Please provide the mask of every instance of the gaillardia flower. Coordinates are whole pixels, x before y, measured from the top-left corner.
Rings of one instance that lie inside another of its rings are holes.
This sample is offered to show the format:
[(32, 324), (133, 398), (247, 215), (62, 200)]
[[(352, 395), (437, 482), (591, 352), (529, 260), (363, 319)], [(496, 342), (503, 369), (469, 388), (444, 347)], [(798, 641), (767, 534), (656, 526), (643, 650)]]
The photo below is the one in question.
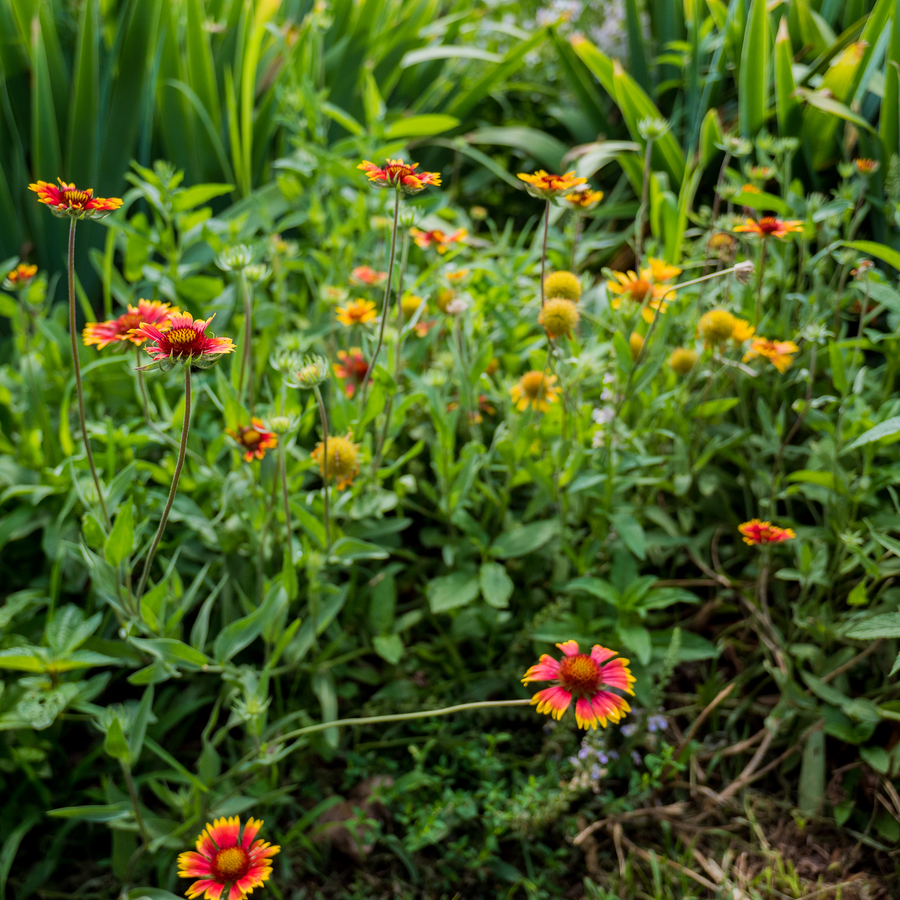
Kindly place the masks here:
[(412, 318), (424, 302), (423, 298), (417, 295), (408, 295), (403, 296), (401, 303), (401, 308), (404, 320), (408, 320)]
[(359, 299), (351, 301), (344, 306), (337, 308), (337, 314), (338, 321), (345, 326), (350, 326), (358, 324), (364, 324), (377, 319), (376, 304), (372, 301)]
[[(186, 891), (186, 896), (192, 900), (203, 895), (208, 900), (242, 900), (268, 880), (271, 874), (271, 858), (280, 851), (280, 847), (261, 840), (254, 840), (263, 824), (261, 820), (249, 818), (239, 839), (240, 819), (236, 817), (215, 819), (196, 840), (196, 851), (182, 852), (178, 858), (178, 873), (181, 878), (198, 878)], [(226, 896), (222, 896), (226, 888), (230, 888)]]
[(29, 185), (29, 189), (37, 193), (39, 201), (51, 207), (52, 213), (58, 217), (85, 218), (103, 218), (122, 206), (123, 200), (116, 198), (94, 198), (92, 189), (80, 190), (73, 184), (68, 184), (59, 179), (59, 187), (42, 181)]
[(556, 402), (561, 392), (560, 388), (554, 385), (557, 379), (556, 375), (545, 375), (542, 371), (532, 370), (523, 375), (518, 382), (510, 388), (510, 393), (517, 409), (524, 412), (529, 406), (540, 412), (547, 412), (550, 404)]
[(215, 314), (207, 320), (194, 320), (190, 313), (185, 312), (169, 317), (167, 331), (163, 332), (153, 324), (143, 323), (135, 330), (137, 334), (151, 342), (144, 348), (153, 358), (153, 363), (143, 368), (144, 370), (158, 367), (168, 370), (178, 362), (201, 368), (207, 368), (216, 362), (221, 355), (235, 351), (235, 346), (230, 338), (219, 338), (205, 333)]
[(582, 292), (581, 283), (574, 273), (564, 270), (550, 273), (544, 278), (544, 288), (545, 296), (549, 298), (558, 297), (577, 302), (580, 298)]
[(328, 437), (327, 461), (323, 451), (323, 443), (318, 443), (311, 456), (318, 463), (320, 471), (324, 478), (327, 464), (327, 479), (337, 479), (337, 490), (343, 490), (352, 483), (354, 478), (360, 470), (358, 451), (358, 446), (351, 441), (349, 433), (347, 437)]
[(371, 186), (378, 188), (399, 187), (405, 194), (418, 194), (428, 185), (441, 186), (441, 178), (438, 173), (428, 172), (416, 172), (419, 163), (408, 164), (401, 160), (394, 160), (388, 159), (382, 168), (368, 161), (364, 161), (356, 167), (365, 171)]
[(643, 318), (650, 323), (654, 317), (654, 311), (658, 309), (661, 313), (665, 313), (667, 306), (662, 298), (674, 294), (669, 286), (653, 283), (650, 269), (643, 269), (639, 275), (632, 270), (627, 273), (612, 271), (615, 281), (611, 279), (607, 281), (607, 289), (616, 296), (611, 301), (612, 308), (618, 310), (624, 298), (638, 304), (646, 303), (642, 313)]
[(798, 352), (799, 348), (793, 341), (775, 341), (762, 337), (753, 339), (748, 350), (743, 357), (745, 362), (759, 356), (767, 358), (782, 375), (793, 363), (793, 354)]
[(24, 263), (20, 263), (11, 271), (7, 273), (3, 280), (3, 287), (8, 290), (23, 290), (29, 286), (37, 273), (38, 269), (37, 265), (31, 265)]
[(698, 332), (708, 348), (723, 343), (733, 336), (736, 323), (735, 317), (728, 311), (721, 309), (709, 310), (702, 316), (698, 325)]
[(755, 328), (749, 324), (747, 320), (735, 318), (735, 323), (733, 331), (731, 335), (731, 340), (739, 344), (743, 343), (751, 338), (755, 333)]
[(764, 217), (756, 221), (748, 218), (744, 225), (736, 226), (733, 231), (753, 233), (762, 238), (774, 237), (782, 239), (789, 234), (803, 231), (803, 222), (796, 220), (781, 220), (774, 217)]
[(432, 246), (441, 254), (446, 253), (450, 245), (461, 241), (468, 235), (467, 229), (461, 228), (449, 234), (439, 230), (422, 231), (416, 228), (410, 228), (409, 234), (420, 248), (426, 249)]
[(100, 351), (111, 343), (128, 341), (136, 345), (142, 345), (149, 337), (136, 331), (143, 324), (155, 325), (162, 333), (170, 329), (170, 321), (173, 316), (181, 315), (180, 311), (163, 302), (140, 299), (136, 308), (129, 304), (126, 312), (115, 319), (96, 323), (88, 323), (83, 331), (83, 343), (87, 346), (96, 345)]
[(538, 316), (538, 323), (544, 327), (548, 337), (552, 339), (569, 334), (579, 321), (580, 316), (575, 303), (562, 297), (550, 297), (542, 308)]
[(854, 160), (854, 164), (861, 175), (870, 175), (875, 173), (879, 169), (879, 164), (877, 160), (862, 158), (858, 158)]
[(526, 189), (530, 195), (539, 199), (550, 200), (567, 196), (575, 191), (579, 186), (587, 183), (587, 179), (575, 177), (574, 171), (562, 175), (550, 174), (543, 170), (539, 170), (531, 174), (519, 173), (517, 177), (526, 183)]
[(601, 202), (604, 196), (604, 191), (595, 191), (588, 187), (584, 187), (575, 191), (567, 196), (566, 199), (569, 205), (576, 210), (584, 212), (594, 208)]
[(387, 272), (379, 272), (368, 266), (360, 266), (355, 268), (351, 271), (350, 282), (357, 285), (363, 285), (374, 286), (383, 284), (387, 277)]
[(238, 426), (237, 432), (226, 428), (226, 433), (236, 440), (245, 451), (244, 458), (247, 462), (251, 462), (255, 458), (260, 460), (264, 458), (266, 450), (271, 449), (277, 446), (277, 438), (276, 434), (267, 430), (260, 419), (252, 417), (250, 426)]
[(333, 365), (333, 371), (337, 377), (347, 382), (344, 389), (347, 396), (351, 398), (355, 395), (356, 389), (364, 383), (369, 372), (369, 364), (359, 347), (354, 347), (347, 351), (338, 351), (337, 356), (341, 363)]
[(743, 536), (743, 541), (752, 546), (783, 542), (795, 538), (795, 532), (789, 528), (781, 528), (768, 522), (757, 519), (753, 519), (739, 526), (739, 531)]
[(652, 257), (648, 259), (648, 263), (651, 276), (654, 282), (659, 283), (669, 281), (682, 273), (682, 268), (669, 264), (664, 261)]
[(590, 654), (580, 653), (578, 643), (572, 640), (555, 645), (563, 652), (563, 659), (557, 660), (546, 654), (542, 654), (538, 663), (529, 668), (522, 680), (524, 684), (534, 681), (556, 681), (555, 685), (540, 691), (532, 697), (531, 703), (536, 705), (538, 713), (548, 713), (558, 721), (574, 699), (577, 726), (587, 729), (607, 726), (607, 720), (617, 723), (631, 709), (625, 698), (605, 688), (615, 688), (633, 696), (632, 685), (636, 680), (628, 668), (629, 660), (621, 658), (612, 659), (618, 652), (598, 645), (592, 647)]

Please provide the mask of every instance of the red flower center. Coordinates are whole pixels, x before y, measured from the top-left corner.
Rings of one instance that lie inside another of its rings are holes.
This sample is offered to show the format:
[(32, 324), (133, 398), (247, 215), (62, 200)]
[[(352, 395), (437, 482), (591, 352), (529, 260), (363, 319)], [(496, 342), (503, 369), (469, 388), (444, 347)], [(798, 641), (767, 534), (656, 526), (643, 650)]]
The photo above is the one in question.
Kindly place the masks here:
[(139, 327), (142, 322), (142, 318), (139, 313), (125, 313), (117, 319), (116, 326), (119, 333), (126, 334), (131, 330)]
[(182, 348), (186, 345), (191, 345), (197, 340), (197, 334), (192, 328), (178, 328), (168, 333), (166, 337), (169, 343)]
[(250, 857), (242, 847), (230, 847), (217, 852), (213, 865), (219, 880), (225, 882), (235, 882), (245, 875), (249, 867)]
[(262, 437), (259, 432), (252, 428), (246, 430), (241, 437), (241, 442), (250, 447), (254, 447), (261, 441)]
[(558, 679), (562, 687), (574, 694), (584, 696), (590, 695), (596, 692), (601, 682), (601, 669), (588, 654), (578, 654), (562, 660), (559, 667)]
[(414, 174), (414, 170), (410, 167), (405, 165), (388, 165), (384, 170), (391, 182), (395, 184), (397, 180)]
[(65, 202), (71, 207), (81, 207), (91, 199), (91, 193), (87, 191), (72, 189), (62, 191), (62, 196)]
[(779, 231), (780, 224), (778, 220), (772, 217), (762, 217), (757, 224), (761, 233), (765, 235), (770, 235)]

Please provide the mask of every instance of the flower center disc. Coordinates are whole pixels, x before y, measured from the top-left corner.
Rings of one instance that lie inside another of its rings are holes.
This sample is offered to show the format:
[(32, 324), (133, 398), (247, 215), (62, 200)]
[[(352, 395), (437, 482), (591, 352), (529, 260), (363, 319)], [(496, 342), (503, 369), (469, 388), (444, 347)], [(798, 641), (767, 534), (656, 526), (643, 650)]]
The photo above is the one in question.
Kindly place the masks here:
[(215, 858), (214, 865), (217, 872), (224, 881), (235, 881), (245, 874), (248, 867), (249, 859), (248, 855), (241, 847), (231, 847), (218, 852)]
[(599, 667), (588, 654), (578, 654), (574, 656), (565, 658), (560, 664), (558, 679), (562, 686), (573, 693), (579, 695), (589, 695), (595, 692), (601, 683), (601, 675)]
[(630, 292), (633, 300), (637, 302), (642, 302), (650, 290), (650, 286), (649, 282), (643, 279), (638, 279), (631, 283)]
[(80, 206), (90, 199), (90, 195), (86, 191), (72, 190), (63, 191), (63, 199), (71, 206)]
[(526, 394), (533, 399), (541, 397), (543, 393), (543, 373), (534, 373), (524, 377), (522, 381), (522, 386)]
[(128, 313), (120, 316), (118, 323), (120, 332), (126, 333), (133, 329), (138, 328), (141, 324), (141, 316), (136, 313)]
[(184, 345), (193, 343), (196, 337), (196, 333), (192, 329), (186, 328), (180, 328), (172, 331), (167, 335), (167, 339), (171, 344), (180, 345)]
[(255, 429), (248, 429), (243, 436), (243, 443), (248, 446), (254, 446), (260, 442), (261, 436)]
[(774, 218), (768, 217), (764, 217), (759, 220), (758, 225), (761, 231), (765, 234), (772, 234), (778, 230), (778, 222)]

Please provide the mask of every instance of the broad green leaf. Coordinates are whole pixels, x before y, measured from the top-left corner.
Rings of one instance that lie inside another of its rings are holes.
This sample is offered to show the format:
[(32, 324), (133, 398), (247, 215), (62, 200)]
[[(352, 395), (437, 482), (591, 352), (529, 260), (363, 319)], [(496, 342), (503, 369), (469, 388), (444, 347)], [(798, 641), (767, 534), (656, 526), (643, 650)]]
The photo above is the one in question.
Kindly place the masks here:
[(391, 632), (394, 624), (397, 595), (394, 574), (389, 571), (371, 589), (369, 609), (369, 625), (376, 634), (387, 634)]
[(776, 112), (780, 136), (799, 136), (802, 126), (802, 106), (796, 95), (796, 84), (793, 73), (793, 52), (786, 18), (782, 16), (776, 37), (775, 46), (775, 90)]
[(396, 634), (389, 635), (378, 635), (373, 638), (373, 646), (377, 654), (384, 660), (393, 665), (398, 663), (402, 657), (404, 652), (404, 647), (403, 642), (400, 636)]
[(113, 567), (117, 567), (128, 560), (132, 552), (134, 535), (133, 513), (131, 499), (127, 498), (120, 508), (105, 545), (105, 558)]
[(621, 512), (610, 515), (610, 522), (627, 548), (636, 556), (642, 560), (646, 558), (646, 540), (642, 525), (629, 513)]
[(883, 440), (892, 439), (888, 442), (893, 443), (900, 435), (900, 416), (894, 416), (870, 429), (846, 447), (843, 452), (848, 452), (871, 443)]
[(825, 733), (820, 730), (815, 730), (808, 737), (804, 746), (798, 788), (798, 807), (805, 815), (810, 816), (817, 814), (823, 803), (825, 787), (825, 765), (826, 761), (825, 748)]
[(769, 25), (766, 0), (751, 0), (745, 26), (744, 41), (739, 70), (738, 87), (738, 113), (740, 132), (745, 137), (755, 137), (765, 124), (769, 100), (768, 70), (770, 51)]
[(638, 625), (617, 625), (617, 634), (621, 643), (620, 652), (623, 654), (634, 655), (642, 665), (649, 664), (652, 654), (652, 645), (650, 632), (645, 627)]
[(537, 550), (558, 534), (559, 526), (557, 520), (545, 520), (518, 527), (511, 531), (503, 534), (494, 541), (490, 549), (491, 555), (501, 559), (520, 557)]
[(843, 246), (855, 249), (864, 254), (873, 256), (886, 262), (895, 269), (900, 271), (900, 252), (883, 244), (866, 240), (860, 240), (858, 241), (849, 241), (841, 242)]
[(775, 195), (765, 192), (754, 192), (742, 191), (733, 199), (736, 205), (748, 207), (761, 212), (773, 212), (783, 216), (790, 216), (790, 209), (785, 202)]
[(195, 670), (209, 664), (210, 661), (206, 655), (198, 650), (176, 639), (153, 639), (131, 638), (131, 643), (143, 651), (173, 665)]
[(460, 124), (460, 120), (453, 116), (438, 114), (427, 114), (404, 118), (392, 123), (386, 130), (385, 134), (386, 138), (391, 139), (410, 137), (421, 137), (430, 136), (452, 130)]
[(449, 575), (432, 579), (428, 584), (426, 591), (432, 613), (440, 613), (468, 605), (479, 596), (479, 579), (475, 573), (456, 572)]
[(470, 133), (466, 137), (469, 142), (475, 144), (488, 144), (515, 147), (522, 150), (551, 172), (561, 171), (563, 157), (567, 151), (567, 146), (554, 137), (540, 130), (521, 126), (496, 127), (482, 128)]
[(860, 755), (863, 760), (876, 771), (883, 775), (887, 775), (890, 769), (891, 759), (890, 755), (884, 748), (876, 746), (864, 746), (860, 748)]
[(877, 615), (854, 626), (845, 633), (847, 637), (859, 640), (875, 640), (883, 638), (900, 638), (900, 612)]
[(172, 198), (172, 205), (176, 212), (183, 212), (191, 210), (204, 204), (215, 198), (232, 192), (236, 187), (231, 184), (201, 184), (177, 191)]
[(479, 572), (479, 584), (483, 598), (491, 606), (498, 608), (507, 608), (514, 589), (514, 585), (504, 566), (495, 562), (488, 562), (481, 565)]
[(740, 401), (739, 398), (725, 398), (717, 400), (706, 401), (691, 409), (688, 414), (692, 418), (711, 418), (723, 414), (738, 405)]
[(286, 601), (286, 594), (280, 586), (269, 592), (262, 605), (252, 613), (228, 624), (219, 634), (214, 645), (214, 657), (222, 665), (255, 640), (266, 625), (271, 623)]
[(846, 493), (846, 489), (840, 480), (835, 481), (834, 473), (815, 470), (799, 470), (789, 474), (786, 478), (786, 481), (794, 483), (805, 483), (819, 485), (840, 494)]

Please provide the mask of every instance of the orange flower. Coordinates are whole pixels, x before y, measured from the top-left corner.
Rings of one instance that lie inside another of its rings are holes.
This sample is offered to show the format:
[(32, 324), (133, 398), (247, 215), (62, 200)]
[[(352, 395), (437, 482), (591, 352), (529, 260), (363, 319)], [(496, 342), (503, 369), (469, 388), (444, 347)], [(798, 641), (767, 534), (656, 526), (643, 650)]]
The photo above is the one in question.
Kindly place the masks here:
[(792, 341), (775, 341), (762, 337), (753, 339), (744, 357), (745, 362), (759, 356), (767, 358), (782, 375), (793, 363), (793, 354), (799, 351), (799, 347)]
[(669, 281), (682, 273), (682, 269), (658, 259), (650, 257), (648, 261), (651, 275), (654, 281), (658, 283)]
[(861, 175), (870, 175), (875, 173), (879, 167), (878, 161), (864, 158), (854, 159), (855, 166)]
[(218, 361), (219, 356), (236, 350), (231, 338), (219, 338), (205, 334), (215, 314), (207, 320), (194, 320), (190, 313), (172, 314), (166, 325), (165, 333), (152, 324), (142, 323), (136, 331), (143, 339), (148, 339), (153, 343), (144, 348), (153, 358), (153, 362), (145, 369), (160, 368), (171, 368), (177, 360), (193, 367), (207, 368)]
[(21, 290), (26, 288), (30, 285), (38, 270), (37, 266), (21, 263), (4, 277), (3, 286), (6, 290)]
[(796, 220), (781, 220), (774, 217), (763, 217), (757, 221), (747, 218), (745, 224), (734, 228), (735, 232), (743, 232), (754, 233), (763, 238), (773, 237), (782, 238), (789, 234), (803, 231), (803, 222)]
[(42, 181), (29, 185), (29, 189), (37, 193), (39, 201), (51, 207), (53, 214), (59, 217), (86, 218), (102, 218), (121, 207), (123, 200), (116, 198), (93, 198), (92, 189), (80, 190), (73, 184), (68, 184), (59, 179), (59, 187)]
[(518, 411), (524, 411), (530, 406), (540, 412), (547, 412), (550, 404), (556, 402), (561, 392), (559, 387), (554, 386), (554, 382), (558, 379), (555, 375), (545, 375), (542, 371), (532, 370), (523, 375), (517, 384), (510, 388), (510, 393)]
[(623, 299), (628, 299), (638, 304), (642, 304), (649, 297), (642, 314), (644, 319), (649, 322), (654, 318), (654, 312), (657, 308), (661, 313), (665, 313), (667, 306), (662, 298), (674, 296), (674, 292), (667, 286), (653, 283), (651, 269), (643, 269), (639, 275), (632, 270), (626, 273), (613, 271), (612, 273), (616, 280), (607, 280), (607, 287), (610, 292), (617, 295), (611, 302), (612, 309), (619, 310)]
[(246, 451), (243, 458), (250, 463), (255, 458), (260, 460), (264, 458), (266, 450), (271, 449), (277, 446), (277, 436), (272, 432), (266, 430), (261, 420), (253, 417), (250, 426), (238, 426), (237, 432), (226, 429), (226, 433), (235, 439)]
[(748, 321), (739, 318), (735, 318), (735, 325), (730, 338), (736, 343), (743, 343), (751, 338), (755, 333), (755, 327), (750, 325)]
[(338, 307), (338, 321), (345, 326), (351, 326), (357, 324), (364, 324), (377, 319), (376, 308), (376, 304), (371, 301), (359, 299), (351, 302), (342, 307)]
[(137, 333), (137, 329), (144, 323), (157, 326), (160, 332), (168, 331), (170, 327), (170, 317), (180, 315), (180, 311), (163, 302), (140, 299), (137, 307), (128, 304), (127, 312), (112, 320), (96, 323), (88, 323), (83, 331), (83, 343), (87, 346), (96, 345), (99, 351), (110, 344), (119, 341), (128, 341), (139, 346), (148, 339), (148, 335)]
[(771, 524), (771, 522), (754, 519), (739, 525), (739, 531), (743, 536), (743, 541), (749, 545), (762, 545), (783, 542), (795, 538), (795, 533), (792, 529), (779, 527)]
[(409, 232), (419, 247), (425, 249), (434, 245), (440, 255), (446, 253), (450, 244), (462, 241), (466, 237), (468, 233), (465, 228), (461, 228), (450, 234), (447, 234), (440, 230), (433, 230), (425, 232), (413, 227)]
[(526, 189), (530, 195), (540, 199), (550, 200), (567, 196), (575, 191), (579, 185), (587, 184), (587, 179), (575, 177), (574, 171), (561, 175), (550, 174), (543, 170), (539, 170), (532, 174), (519, 173), (517, 177), (526, 183)]
[(373, 286), (383, 284), (387, 277), (387, 272), (378, 272), (368, 266), (361, 266), (353, 269), (350, 276), (350, 283), (357, 285), (366, 285)]
[(388, 159), (383, 168), (364, 160), (357, 168), (365, 171), (369, 180), (370, 185), (376, 188), (399, 187), (405, 194), (418, 194), (428, 185), (441, 186), (441, 178), (438, 173), (426, 172), (416, 173), (417, 163), (408, 164), (400, 160), (394, 160)]
[(369, 365), (360, 348), (354, 347), (348, 351), (338, 351), (337, 356), (341, 363), (332, 365), (334, 372), (337, 377), (348, 382), (345, 387), (345, 392), (348, 397), (353, 397), (357, 388), (364, 383), (369, 372)]
[(602, 201), (604, 195), (604, 191), (595, 191), (588, 187), (586, 187), (575, 191), (567, 196), (566, 199), (570, 206), (581, 211), (587, 211), (593, 208)]

